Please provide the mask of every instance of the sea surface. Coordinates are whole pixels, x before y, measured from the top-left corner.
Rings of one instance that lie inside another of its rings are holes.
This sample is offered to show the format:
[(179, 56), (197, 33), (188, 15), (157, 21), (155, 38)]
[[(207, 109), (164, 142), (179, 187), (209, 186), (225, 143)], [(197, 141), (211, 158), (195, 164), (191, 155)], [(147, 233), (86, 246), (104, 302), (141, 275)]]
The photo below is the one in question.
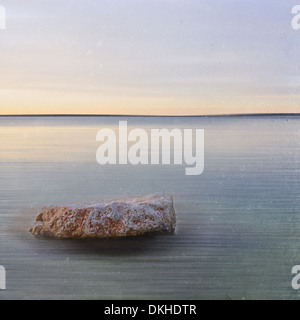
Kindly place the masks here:
[[(235, 116), (231, 117), (8, 117), (0, 117), (0, 264), (6, 268), (6, 290), (0, 290), (0, 300), (9, 299), (289, 299), (300, 299), (300, 292), (291, 287), (293, 265), (300, 265), (300, 117), (290, 116)], [(90, 202), (122, 196), (141, 195), (166, 191), (173, 195), (177, 219), (177, 225), (175, 234), (100, 240), (63, 240), (37, 239), (28, 230), (42, 206), (64, 204), (72, 202)], [(148, 131), (156, 128), (205, 129), (205, 159), (204, 172), (197, 176), (185, 176), (186, 165), (99, 165), (96, 160), (96, 151), (100, 144), (95, 138), (99, 129), (110, 128), (117, 132), (120, 119), (128, 122), (128, 129), (141, 128)]]

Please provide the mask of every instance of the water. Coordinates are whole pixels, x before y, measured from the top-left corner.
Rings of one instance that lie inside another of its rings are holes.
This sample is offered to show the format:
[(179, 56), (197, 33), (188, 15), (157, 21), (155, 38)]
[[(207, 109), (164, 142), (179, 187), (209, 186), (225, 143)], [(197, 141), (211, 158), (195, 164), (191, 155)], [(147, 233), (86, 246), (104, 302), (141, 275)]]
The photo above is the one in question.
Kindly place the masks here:
[[(300, 293), (291, 287), (292, 267), (300, 263), (300, 206), (299, 197), (300, 175), (300, 117), (256, 117), (167, 118), (119, 117), (90, 117), (0, 118), (0, 265), (5, 266), (7, 274), (7, 290), (0, 291), (0, 299), (299, 299)], [(176, 234), (170, 235), (161, 235), (122, 239), (74, 241), (66, 240), (38, 240), (27, 231), (40, 208), (47, 205), (82, 201), (86, 202), (121, 196), (149, 194), (154, 192), (167, 192), (173, 194), (177, 220)], [(205, 170), (201, 176), (186, 176), (184, 172), (185, 166), (139, 165), (116, 165), (100, 166), (96, 161), (96, 151), (99, 144), (95, 138), (98, 130), (105, 128), (117, 128), (119, 120), (127, 120), (129, 128), (178, 128), (205, 129)]]

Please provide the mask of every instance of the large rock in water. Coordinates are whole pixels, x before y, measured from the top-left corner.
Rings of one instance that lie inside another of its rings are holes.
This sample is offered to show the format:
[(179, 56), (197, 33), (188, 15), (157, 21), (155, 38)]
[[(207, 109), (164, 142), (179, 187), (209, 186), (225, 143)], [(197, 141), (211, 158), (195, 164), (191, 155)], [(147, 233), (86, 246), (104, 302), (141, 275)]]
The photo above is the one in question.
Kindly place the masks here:
[(166, 194), (154, 194), (151, 195), (127, 198), (123, 198), (101, 202), (96, 204), (82, 205), (75, 205), (56, 207), (49, 207), (43, 208), (36, 218), (35, 223), (29, 231), (38, 237), (71, 238), (101, 238), (131, 236), (135, 236), (153, 232), (173, 233), (175, 229), (176, 219), (173, 204), (173, 196)]

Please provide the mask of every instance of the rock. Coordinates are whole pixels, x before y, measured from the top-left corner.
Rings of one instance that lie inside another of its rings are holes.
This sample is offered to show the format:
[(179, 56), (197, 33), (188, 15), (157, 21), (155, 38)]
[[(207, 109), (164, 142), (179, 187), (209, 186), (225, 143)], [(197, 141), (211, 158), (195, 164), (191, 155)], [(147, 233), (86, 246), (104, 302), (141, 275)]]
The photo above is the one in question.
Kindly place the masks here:
[(34, 224), (29, 231), (33, 234), (38, 237), (71, 238), (103, 238), (114, 237), (135, 236), (147, 233), (154, 232), (172, 233), (175, 229), (176, 219), (173, 204), (173, 197), (168, 194), (154, 194), (151, 195), (127, 198), (123, 198), (101, 202), (96, 204), (82, 205), (73, 205), (57, 207), (49, 207), (43, 208), (37, 216)]

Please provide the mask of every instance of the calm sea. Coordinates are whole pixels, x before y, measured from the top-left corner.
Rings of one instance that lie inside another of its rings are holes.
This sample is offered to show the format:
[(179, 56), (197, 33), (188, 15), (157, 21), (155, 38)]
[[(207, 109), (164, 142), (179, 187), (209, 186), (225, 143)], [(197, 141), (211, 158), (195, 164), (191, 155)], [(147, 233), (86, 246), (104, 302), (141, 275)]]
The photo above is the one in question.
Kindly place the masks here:
[[(7, 290), (0, 290), (0, 299), (296, 299), (300, 298), (300, 292), (292, 288), (292, 267), (300, 263), (300, 117), (246, 117), (153, 118), (139, 117), (15, 117), (0, 118), (0, 264), (6, 268)], [(128, 195), (139, 195), (166, 191), (174, 195), (174, 203), (177, 216), (176, 234), (117, 239), (76, 241), (72, 240), (38, 240), (27, 231), (42, 206), (78, 202), (86, 202)], [(198, 176), (188, 176), (184, 175), (185, 165), (99, 165), (96, 161), (96, 151), (99, 145), (95, 138), (98, 130), (105, 128), (117, 129), (119, 120), (128, 120), (128, 129), (141, 128), (148, 130), (154, 128), (205, 129), (205, 168), (203, 174)]]

